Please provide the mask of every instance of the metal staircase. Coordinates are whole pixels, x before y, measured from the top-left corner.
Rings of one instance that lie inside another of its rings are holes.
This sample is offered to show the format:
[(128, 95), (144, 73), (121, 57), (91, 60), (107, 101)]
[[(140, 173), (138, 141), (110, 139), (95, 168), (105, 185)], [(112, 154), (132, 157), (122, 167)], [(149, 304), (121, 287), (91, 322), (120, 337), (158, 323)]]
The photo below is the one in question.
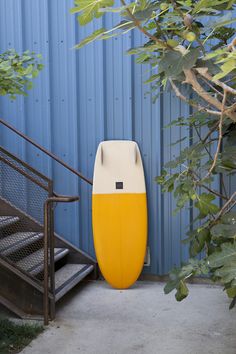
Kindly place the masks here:
[[(55, 319), (55, 303), (86, 277), (96, 279), (98, 270), (96, 261), (87, 254), (70, 243), (62, 236), (57, 234), (54, 229), (54, 213), (55, 205), (59, 203), (69, 203), (78, 202), (79, 197), (59, 195), (54, 192), (53, 181), (0, 146), (0, 302), (19, 316), (24, 318), (28, 317), (39, 318), (44, 317), (44, 323), (48, 324), (49, 319)], [(0, 120), (2, 124), (52, 158), (76, 175), (91, 184), (91, 181), (23, 134), (2, 120)]]

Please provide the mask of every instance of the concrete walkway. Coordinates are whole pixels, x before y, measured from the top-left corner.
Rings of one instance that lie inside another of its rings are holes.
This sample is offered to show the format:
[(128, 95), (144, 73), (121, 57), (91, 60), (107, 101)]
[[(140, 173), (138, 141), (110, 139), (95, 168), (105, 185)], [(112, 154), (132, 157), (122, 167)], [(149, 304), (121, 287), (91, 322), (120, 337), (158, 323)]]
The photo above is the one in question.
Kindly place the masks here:
[(106, 283), (100, 281), (90, 283), (76, 289), (61, 303), (57, 312), (57, 320), (50, 325), (48, 329), (28, 346), (21, 354), (74, 354), (78, 353), (89, 354), (130, 354), (134, 353), (151, 354), (236, 354), (236, 310), (229, 311), (227, 299), (221, 288), (202, 285), (190, 285), (191, 294), (188, 299), (181, 303), (177, 303), (172, 295), (163, 295), (163, 284), (152, 282), (139, 282), (134, 288), (124, 291), (117, 291), (110, 288)]

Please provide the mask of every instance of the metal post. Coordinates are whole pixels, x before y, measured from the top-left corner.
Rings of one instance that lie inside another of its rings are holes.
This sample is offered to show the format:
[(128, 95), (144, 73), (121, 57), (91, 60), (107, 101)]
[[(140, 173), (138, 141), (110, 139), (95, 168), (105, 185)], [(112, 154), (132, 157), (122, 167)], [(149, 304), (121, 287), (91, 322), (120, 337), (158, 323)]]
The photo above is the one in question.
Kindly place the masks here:
[(48, 311), (49, 305), (48, 294), (49, 296), (48, 289), (48, 225), (48, 207), (49, 199), (47, 199), (44, 204), (44, 293), (43, 297), (44, 319), (44, 325), (48, 325), (49, 320), (48, 317)]
[(54, 287), (54, 230), (51, 234), (50, 223), (50, 218), (51, 212), (49, 215), (49, 205), (55, 202), (65, 202), (65, 203), (78, 201), (80, 197), (76, 196), (72, 197), (66, 196), (59, 196), (55, 197), (50, 197), (45, 201), (44, 206), (44, 294), (43, 298), (44, 316), (44, 324), (48, 326), (49, 320), (49, 297), (48, 274), (49, 276), (48, 267), (48, 263), (49, 259), (48, 254), (48, 246), (50, 245), (50, 250), (53, 254), (52, 258), (50, 255), (50, 260), (53, 264), (51, 264), (51, 268), (50, 272), (51, 276), (51, 285)]
[[(48, 210), (49, 214), (49, 239), (50, 259), (50, 287), (50, 293), (52, 294), (53, 298), (50, 302), (50, 317), (52, 321), (55, 317), (55, 271), (54, 250), (55, 245), (54, 236), (54, 210), (53, 203), (50, 203)], [(53, 182), (49, 182), (49, 197), (52, 198), (53, 196)]]

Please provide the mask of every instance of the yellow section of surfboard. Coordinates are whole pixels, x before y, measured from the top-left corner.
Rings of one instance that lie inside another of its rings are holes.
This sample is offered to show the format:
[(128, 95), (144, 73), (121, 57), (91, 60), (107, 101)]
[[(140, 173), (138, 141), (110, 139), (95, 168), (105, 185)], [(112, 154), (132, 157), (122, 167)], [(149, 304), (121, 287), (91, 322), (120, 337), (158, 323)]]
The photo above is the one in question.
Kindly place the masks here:
[(141, 157), (138, 146), (134, 141), (107, 141), (100, 143), (98, 148), (95, 163), (93, 185), (92, 208), (93, 230), (95, 251), (100, 269), (107, 282), (114, 288), (122, 289), (130, 287), (137, 279), (140, 274), (143, 267), (146, 250), (147, 236), (147, 206), (145, 182)]

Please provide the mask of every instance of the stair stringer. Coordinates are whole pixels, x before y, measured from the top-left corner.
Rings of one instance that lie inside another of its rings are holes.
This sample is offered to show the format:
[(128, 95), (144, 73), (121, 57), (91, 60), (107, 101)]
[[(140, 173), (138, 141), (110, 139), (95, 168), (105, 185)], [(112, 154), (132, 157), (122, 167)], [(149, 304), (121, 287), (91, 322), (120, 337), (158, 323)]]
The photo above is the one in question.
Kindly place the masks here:
[[(6, 307), (18, 316), (22, 318), (28, 318), (43, 319), (43, 294), (44, 290), (42, 285), (39, 281), (35, 280), (26, 274), (22, 272), (17, 268), (5, 259), (1, 257), (0, 260), (0, 277), (1, 281), (0, 286), (0, 303)], [(49, 293), (49, 299), (50, 309), (53, 305), (53, 296)]]

